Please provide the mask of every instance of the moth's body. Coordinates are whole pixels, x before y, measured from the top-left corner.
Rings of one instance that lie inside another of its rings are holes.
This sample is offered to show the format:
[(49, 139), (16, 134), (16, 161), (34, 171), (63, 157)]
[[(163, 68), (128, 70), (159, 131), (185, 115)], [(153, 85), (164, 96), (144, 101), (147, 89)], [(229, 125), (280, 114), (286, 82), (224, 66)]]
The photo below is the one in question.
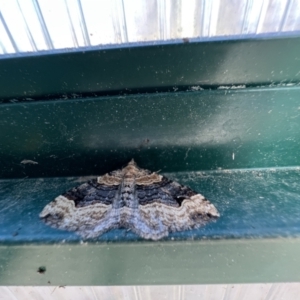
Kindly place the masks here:
[(58, 197), (44, 208), (40, 215), (46, 223), (56, 228), (75, 231), (83, 237), (88, 238), (96, 237), (111, 229), (118, 228), (127, 228), (144, 238), (156, 240), (168, 235), (169, 232), (198, 228), (213, 219), (219, 217), (219, 213), (214, 206), (200, 194), (198, 194), (187, 187), (183, 186), (160, 175), (138, 167), (133, 160), (125, 168), (111, 172), (71, 190)]
[(120, 187), (120, 195), (116, 195), (114, 199), (113, 206), (115, 208), (119, 208), (125, 206), (133, 209), (137, 209), (138, 207), (138, 201), (135, 196), (135, 177), (136, 179), (135, 169), (130, 167), (130, 168), (127, 167), (122, 170), (122, 176), (120, 182), (121, 182)]

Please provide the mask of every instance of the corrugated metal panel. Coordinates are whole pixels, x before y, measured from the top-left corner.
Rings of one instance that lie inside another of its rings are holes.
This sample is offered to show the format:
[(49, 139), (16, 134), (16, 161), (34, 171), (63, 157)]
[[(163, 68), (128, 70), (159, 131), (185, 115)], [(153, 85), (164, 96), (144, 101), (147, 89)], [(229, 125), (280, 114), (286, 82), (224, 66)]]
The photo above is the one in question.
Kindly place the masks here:
[(151, 41), (164, 41), (172, 39), (242, 35), (294, 31), (300, 30), (300, 0), (201, 0), (179, 1), (163, 0), (113, 0), (109, 1), (101, 0), (21, 0), (0, 1), (0, 54), (31, 52), (46, 50), (87, 47), (99, 45), (116, 44)]

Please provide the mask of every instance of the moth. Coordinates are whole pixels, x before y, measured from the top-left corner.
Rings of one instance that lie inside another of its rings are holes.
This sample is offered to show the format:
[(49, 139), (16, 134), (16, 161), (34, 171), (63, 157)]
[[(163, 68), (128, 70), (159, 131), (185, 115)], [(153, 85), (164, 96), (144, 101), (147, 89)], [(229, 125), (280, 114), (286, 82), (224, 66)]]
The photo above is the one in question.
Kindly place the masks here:
[(158, 240), (167, 236), (171, 232), (189, 230), (201, 227), (220, 216), (215, 206), (203, 196), (187, 187), (149, 170), (139, 168), (132, 159), (125, 168), (110, 172), (80, 185), (55, 198), (55, 200), (46, 205), (39, 216), (49, 226), (63, 230), (74, 231), (84, 239), (95, 238), (112, 229), (121, 228), (129, 229), (144, 239)]

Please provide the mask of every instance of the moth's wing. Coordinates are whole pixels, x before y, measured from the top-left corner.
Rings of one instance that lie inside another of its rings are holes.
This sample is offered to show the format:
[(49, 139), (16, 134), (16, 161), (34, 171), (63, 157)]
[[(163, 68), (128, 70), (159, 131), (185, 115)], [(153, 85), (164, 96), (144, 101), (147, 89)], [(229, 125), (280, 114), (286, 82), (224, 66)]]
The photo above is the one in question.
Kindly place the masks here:
[[(147, 185), (137, 185), (136, 191), (136, 195), (139, 202), (139, 210), (141, 218), (148, 227), (157, 228), (162, 227), (161, 223), (166, 227), (168, 232), (179, 231), (197, 228), (206, 224), (210, 221), (219, 217), (219, 213), (213, 204), (212, 204), (202, 195), (197, 193), (186, 186), (184, 186), (161, 175), (161, 180)], [(148, 238), (157, 239), (161, 238), (159, 234), (151, 236), (151, 232)]]
[[(128, 222), (126, 227), (130, 229), (135, 233), (140, 236), (146, 239), (158, 240), (168, 235), (169, 231), (168, 228), (161, 219), (149, 220), (150, 219), (145, 218), (145, 214), (143, 209), (139, 208), (137, 209), (133, 209), (132, 212), (132, 217)], [(152, 218), (155, 217), (151, 216)]]
[[(40, 218), (47, 224), (55, 228), (72, 231), (75, 231), (83, 237), (95, 237), (110, 229), (112, 225), (110, 222), (106, 222), (107, 216), (112, 207), (113, 199), (118, 196), (119, 185), (107, 185), (98, 183), (100, 177), (96, 179), (91, 180), (77, 187), (71, 189), (62, 195), (57, 196), (54, 201), (45, 206), (43, 210), (40, 214)], [(102, 226), (102, 231), (92, 234), (94, 228), (103, 223), (107, 226)]]
[[(148, 182), (148, 184), (136, 184), (136, 194), (140, 205), (144, 205), (154, 203), (161, 203), (173, 207), (179, 207), (184, 199), (190, 198), (192, 196), (198, 194), (192, 190), (188, 187), (182, 185), (163, 176), (160, 176), (159, 180), (152, 182)], [(140, 182), (144, 182), (141, 179)]]
[(87, 206), (97, 203), (108, 205), (111, 205), (114, 198), (115, 198), (119, 188), (120, 180), (114, 180), (114, 184), (108, 185), (105, 183), (98, 183), (102, 179), (105, 175), (89, 181), (77, 187), (71, 189), (62, 195), (68, 199), (74, 201), (76, 207), (80, 207)]

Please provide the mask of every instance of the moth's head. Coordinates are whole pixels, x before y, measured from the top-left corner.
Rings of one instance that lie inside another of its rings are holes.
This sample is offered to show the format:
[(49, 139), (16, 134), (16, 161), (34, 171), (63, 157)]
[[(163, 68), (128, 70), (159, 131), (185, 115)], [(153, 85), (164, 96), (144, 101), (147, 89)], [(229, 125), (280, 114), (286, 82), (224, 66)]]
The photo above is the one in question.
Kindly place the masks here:
[(132, 160), (128, 163), (127, 167), (130, 166), (132, 166), (138, 168), (138, 167), (135, 161), (133, 160), (135, 159), (130, 159)]
[(133, 159), (132, 159), (123, 170), (122, 170), (124, 174), (128, 174), (128, 175), (132, 174), (133, 175), (139, 172), (140, 168), (137, 165)]

